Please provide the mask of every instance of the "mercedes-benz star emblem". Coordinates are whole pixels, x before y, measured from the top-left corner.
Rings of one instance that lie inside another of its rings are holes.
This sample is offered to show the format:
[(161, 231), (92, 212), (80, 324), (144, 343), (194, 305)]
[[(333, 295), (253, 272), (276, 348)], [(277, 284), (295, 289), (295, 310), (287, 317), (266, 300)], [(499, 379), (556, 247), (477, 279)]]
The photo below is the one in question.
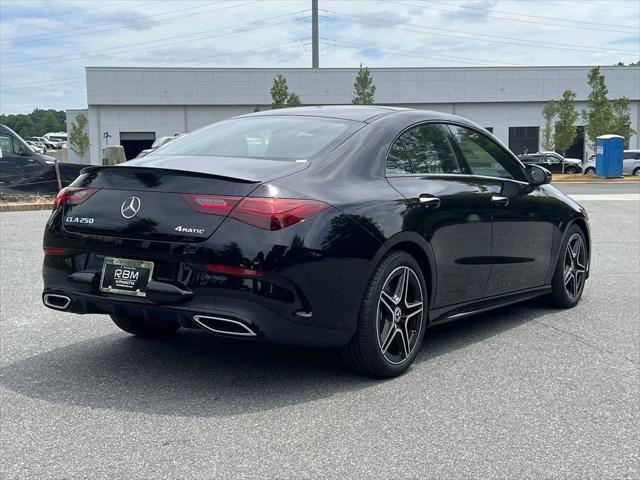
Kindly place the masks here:
[(121, 215), (126, 219), (130, 219), (137, 215), (140, 209), (141, 205), (141, 200), (136, 196), (131, 196), (121, 204)]

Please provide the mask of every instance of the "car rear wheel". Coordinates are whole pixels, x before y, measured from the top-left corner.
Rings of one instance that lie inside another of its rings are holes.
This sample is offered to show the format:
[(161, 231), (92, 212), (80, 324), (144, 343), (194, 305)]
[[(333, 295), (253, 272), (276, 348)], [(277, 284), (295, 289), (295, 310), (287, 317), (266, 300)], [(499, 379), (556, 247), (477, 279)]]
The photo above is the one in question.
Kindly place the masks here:
[(420, 267), (412, 256), (404, 252), (396, 251), (384, 257), (374, 272), (363, 298), (360, 310), (357, 329), (351, 341), (342, 351), (345, 362), (352, 368), (362, 373), (379, 378), (389, 378), (399, 375), (405, 371), (415, 359), (420, 349), (425, 334), (427, 315), (426, 311), (428, 298), (426, 284)]
[(175, 322), (161, 321), (146, 319), (143, 317), (111, 314), (110, 316), (115, 325), (125, 332), (144, 337), (155, 337), (169, 335), (175, 333), (180, 327), (179, 323)]
[(636, 176), (640, 176), (640, 167), (633, 169), (633, 175)]
[(586, 279), (588, 260), (588, 256), (586, 242), (582, 229), (575, 224), (570, 228), (563, 245), (561, 251), (552, 280), (552, 291), (550, 295), (550, 299), (555, 306), (562, 308), (573, 308), (579, 301), (583, 291)]

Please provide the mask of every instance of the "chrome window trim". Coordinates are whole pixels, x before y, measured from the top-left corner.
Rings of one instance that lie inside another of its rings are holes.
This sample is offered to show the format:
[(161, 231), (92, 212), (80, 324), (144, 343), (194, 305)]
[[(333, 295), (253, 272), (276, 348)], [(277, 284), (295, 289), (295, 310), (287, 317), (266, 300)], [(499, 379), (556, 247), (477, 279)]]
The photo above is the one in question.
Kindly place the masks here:
[(514, 179), (510, 178), (495, 177), (489, 176), (470, 174), (465, 173), (457, 174), (446, 173), (440, 174), (431, 173), (423, 174), (417, 174), (389, 174), (384, 177), (390, 178), (413, 177), (453, 177), (460, 178), (458, 177), (470, 178), (487, 179), (501, 181), (507, 181), (516, 183), (522, 185), (529, 185), (529, 183)]

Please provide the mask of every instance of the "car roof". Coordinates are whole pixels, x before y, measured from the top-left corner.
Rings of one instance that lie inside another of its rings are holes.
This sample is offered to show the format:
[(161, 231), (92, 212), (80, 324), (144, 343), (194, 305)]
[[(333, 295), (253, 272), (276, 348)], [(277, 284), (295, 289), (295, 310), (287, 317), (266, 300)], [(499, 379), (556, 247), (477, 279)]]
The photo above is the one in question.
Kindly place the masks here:
[(242, 115), (236, 118), (259, 116), (309, 116), (341, 119), (369, 123), (374, 121), (394, 114), (407, 115), (421, 121), (437, 121), (459, 123), (473, 126), (479, 128), (484, 128), (479, 125), (467, 119), (451, 114), (435, 111), (391, 106), (377, 105), (328, 105), (326, 106), (320, 106), (298, 107), (268, 110)]
[(269, 110), (243, 115), (240, 117), (255, 116), (278, 116), (282, 115), (293, 116), (308, 116), (332, 118), (364, 122), (368, 122), (375, 118), (400, 111), (413, 110), (404, 108), (373, 105), (328, 105), (326, 106), (313, 106), (288, 108)]

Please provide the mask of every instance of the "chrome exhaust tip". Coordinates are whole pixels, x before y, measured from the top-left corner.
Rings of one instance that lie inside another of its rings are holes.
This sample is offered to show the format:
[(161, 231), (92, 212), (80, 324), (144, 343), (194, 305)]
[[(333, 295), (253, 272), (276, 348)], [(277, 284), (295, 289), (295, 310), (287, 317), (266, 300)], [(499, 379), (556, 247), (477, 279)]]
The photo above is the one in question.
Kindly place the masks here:
[(255, 337), (257, 335), (250, 327), (243, 323), (234, 319), (219, 317), (199, 315), (195, 315), (192, 320), (203, 329), (212, 333), (226, 335), (249, 337)]
[(47, 307), (58, 310), (67, 310), (70, 305), (72, 300), (68, 296), (59, 294), (43, 294), (43, 302)]

